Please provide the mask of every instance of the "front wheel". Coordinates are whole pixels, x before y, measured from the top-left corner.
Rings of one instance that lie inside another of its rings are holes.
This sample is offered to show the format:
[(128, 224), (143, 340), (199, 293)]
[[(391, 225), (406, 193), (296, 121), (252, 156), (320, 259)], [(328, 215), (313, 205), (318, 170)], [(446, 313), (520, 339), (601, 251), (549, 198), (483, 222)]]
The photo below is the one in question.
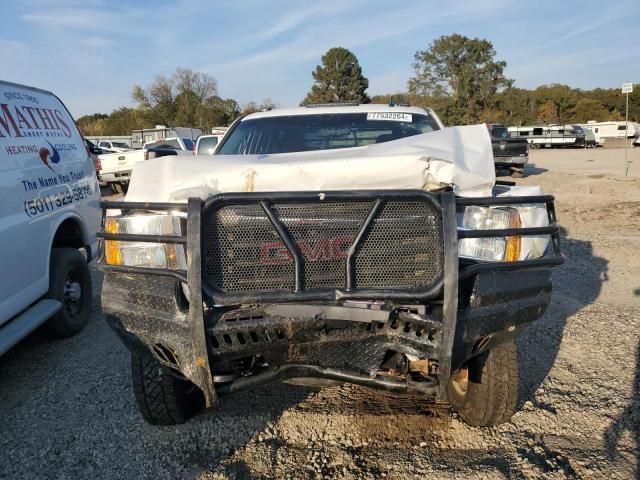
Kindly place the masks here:
[(517, 343), (512, 339), (491, 349), (472, 359), (451, 376), (448, 388), (449, 401), (453, 409), (469, 426), (492, 426), (508, 422), (516, 411), (519, 381)]
[(149, 353), (142, 354), (132, 353), (131, 363), (133, 388), (137, 405), (140, 412), (145, 420), (152, 425), (171, 425), (184, 423), (199, 412), (204, 407), (204, 395), (198, 387), (185, 378), (181, 378), (175, 373), (161, 364)]
[(62, 305), (61, 309), (46, 323), (46, 329), (51, 336), (58, 338), (70, 337), (78, 333), (86, 324), (90, 316), (92, 303), (92, 282), (86, 259), (76, 248), (53, 248), (50, 263), (50, 286), (46, 297), (60, 301)]

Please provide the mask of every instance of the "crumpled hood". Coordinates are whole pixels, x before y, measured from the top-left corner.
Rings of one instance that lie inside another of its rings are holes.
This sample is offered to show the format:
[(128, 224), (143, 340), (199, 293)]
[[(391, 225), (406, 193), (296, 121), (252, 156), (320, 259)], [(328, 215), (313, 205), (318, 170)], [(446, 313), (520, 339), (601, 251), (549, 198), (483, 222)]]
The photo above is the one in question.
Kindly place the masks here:
[(418, 189), (433, 190), (451, 185), (456, 195), (464, 197), (490, 196), (495, 182), (495, 174), (491, 141), (485, 125), (474, 125), (446, 128), (441, 130), (393, 141), (361, 147), (307, 152), (265, 155), (168, 156), (137, 163), (134, 168), (126, 200), (150, 202), (186, 202), (189, 197), (206, 198), (217, 193), (228, 192), (351, 190), (368, 189)]

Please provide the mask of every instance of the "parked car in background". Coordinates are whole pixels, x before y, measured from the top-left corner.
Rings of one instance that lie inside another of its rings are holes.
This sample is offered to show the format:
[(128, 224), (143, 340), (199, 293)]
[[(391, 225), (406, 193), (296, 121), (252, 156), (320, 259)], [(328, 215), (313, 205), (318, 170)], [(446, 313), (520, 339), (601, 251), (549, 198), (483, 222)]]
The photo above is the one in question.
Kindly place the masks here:
[(101, 223), (100, 192), (93, 163), (88, 153), (87, 146), (64, 104), (51, 92), (21, 85), (0, 81), (0, 99), (4, 121), (0, 122), (0, 183), (2, 187), (2, 201), (0, 205), (0, 338), (0, 355), (45, 322), (47, 331), (54, 337), (67, 337), (78, 333), (88, 321), (92, 304), (92, 285), (87, 263), (99, 253), (96, 233)]
[(154, 143), (169, 138), (187, 138), (194, 142), (195, 142), (198, 137), (204, 133), (201, 129), (186, 127), (169, 127), (162, 125), (156, 125), (155, 128), (138, 130), (132, 130), (131, 143), (132, 147), (137, 148), (142, 148), (145, 144)]
[[(119, 153), (101, 154), (98, 159), (98, 180), (108, 184), (114, 194), (126, 193), (130, 179), (132, 170), (135, 164), (141, 161), (160, 156), (163, 150), (170, 150), (178, 155), (192, 155), (192, 150), (195, 146), (193, 141), (189, 138), (168, 138), (161, 141), (145, 144), (142, 149)], [(150, 157), (150, 151), (153, 151)]]
[(134, 149), (129, 145), (123, 142), (103, 141), (99, 141), (98, 146), (102, 149), (107, 152), (114, 153), (120, 153), (130, 151)]
[(529, 145), (526, 139), (512, 138), (507, 129), (503, 124), (487, 124), (491, 139), (496, 172), (502, 173), (503, 170), (515, 177), (523, 176), (524, 166), (528, 161), (528, 157)]
[(192, 152), (195, 148), (195, 141), (190, 138), (186, 137), (171, 137), (149, 143), (146, 143), (143, 148), (171, 148), (179, 151)]

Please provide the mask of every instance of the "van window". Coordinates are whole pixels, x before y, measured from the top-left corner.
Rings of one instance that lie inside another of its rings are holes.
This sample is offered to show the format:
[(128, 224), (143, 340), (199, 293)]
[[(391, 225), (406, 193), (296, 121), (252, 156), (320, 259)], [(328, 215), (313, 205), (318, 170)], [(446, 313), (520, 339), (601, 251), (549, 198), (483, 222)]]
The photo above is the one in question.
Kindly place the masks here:
[(624, 131), (626, 130), (626, 126), (624, 125), (618, 125), (617, 130), (620, 131)]

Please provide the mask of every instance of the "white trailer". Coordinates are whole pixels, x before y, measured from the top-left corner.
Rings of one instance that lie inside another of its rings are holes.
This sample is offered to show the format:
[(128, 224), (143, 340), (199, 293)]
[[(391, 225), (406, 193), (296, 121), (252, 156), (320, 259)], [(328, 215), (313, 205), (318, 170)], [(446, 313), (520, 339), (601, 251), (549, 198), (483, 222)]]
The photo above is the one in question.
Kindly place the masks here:
[(638, 138), (640, 135), (640, 125), (635, 122), (628, 122), (628, 130), (626, 122), (622, 121), (613, 121), (603, 122), (589, 121), (588, 123), (580, 125), (586, 129), (591, 130), (596, 138), (596, 143), (601, 146), (605, 144), (606, 139), (621, 138), (619, 139), (630, 138)]
[(516, 126), (508, 127), (511, 138), (526, 138), (531, 147), (535, 149), (543, 146), (548, 148), (553, 147), (571, 146), (572, 147), (585, 147), (585, 134), (581, 129), (577, 129), (572, 125), (544, 125), (542, 126)]

